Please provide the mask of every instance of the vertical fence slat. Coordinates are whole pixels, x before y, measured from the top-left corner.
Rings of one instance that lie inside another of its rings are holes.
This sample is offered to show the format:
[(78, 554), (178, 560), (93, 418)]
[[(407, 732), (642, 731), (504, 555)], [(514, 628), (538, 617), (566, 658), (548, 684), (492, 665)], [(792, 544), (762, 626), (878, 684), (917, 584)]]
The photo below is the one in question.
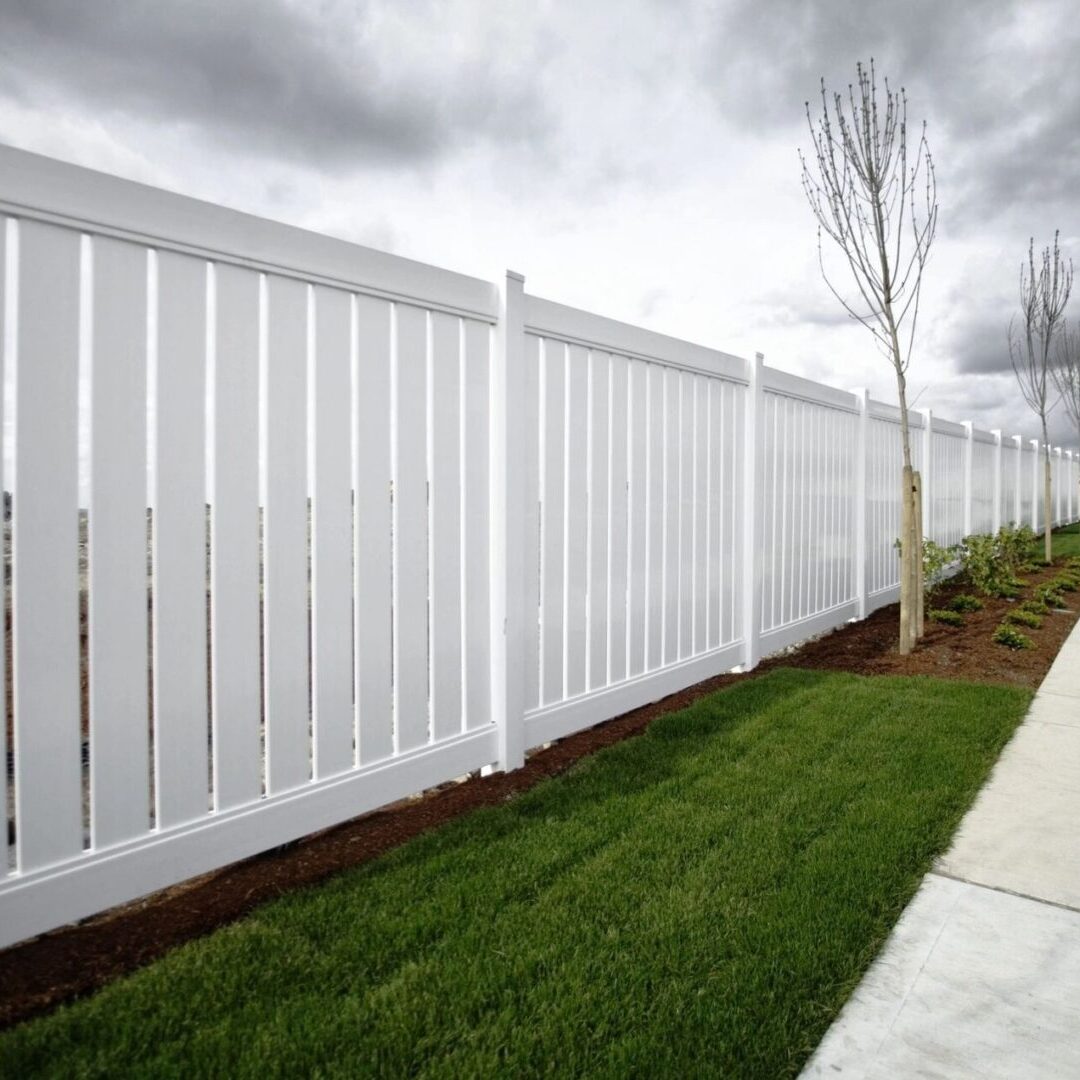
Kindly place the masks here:
[(308, 310), (307, 285), (294, 279), (271, 275), (264, 282), (265, 295), (263, 356), (265, 396), (264, 433), (263, 603), (266, 787), (271, 794), (307, 783), (310, 776), (309, 751), (307, 403), (307, 358)]
[(761, 457), (761, 511), (763, 516), (762, 541), (765, 546), (762, 552), (762, 581), (760, 591), (760, 622), (762, 631), (772, 628), (772, 601), (776, 559), (775, 526), (776, 486), (776, 396), (769, 392), (762, 397), (761, 419), (764, 435)]
[(355, 730), (353, 713), (352, 608), (352, 515), (350, 421), (351, 313), (349, 295), (340, 290), (318, 286), (314, 288), (314, 341), (309, 363), (312, 402), (311, 453), (311, 607), (313, 770), (317, 779), (348, 770), (355, 761)]
[(157, 258), (157, 339), (155, 380), (153, 547), (153, 676), (156, 821), (162, 829), (205, 815), (209, 805), (207, 686), (206, 333), (207, 264), (202, 260), (162, 251)]
[(568, 697), (584, 692), (586, 673), (586, 633), (587, 501), (588, 352), (581, 346), (571, 345), (569, 349), (567, 418), (566, 501), (567, 524), (566, 533), (566, 594), (565, 687)]
[(722, 559), (725, 515), (727, 511), (724, 486), (725, 444), (728, 434), (725, 412), (725, 385), (722, 381), (709, 379), (707, 383), (707, 412), (709, 428), (708, 449), (708, 484), (707, 499), (709, 515), (707, 553), (707, 648), (712, 649), (718, 646), (723, 637), (722, 621), (723, 615), (723, 579), (724, 569)]
[(429, 665), (428, 660), (428, 577), (427, 442), (426, 388), (427, 374), (427, 312), (406, 303), (396, 305), (396, 464), (393, 496), (394, 516), (394, 711), (397, 752), (411, 750), (428, 742)]
[(355, 701), (360, 762), (366, 764), (389, 757), (393, 752), (391, 685), (392, 659), (391, 636), (392, 593), (391, 510), (391, 306), (387, 301), (359, 295), (354, 298), (353, 378), (354, 596)]
[(589, 579), (588, 646), (589, 650), (588, 687), (594, 689), (607, 685), (609, 574), (608, 553), (609, 541), (609, 436), (609, 379), (610, 357), (606, 353), (593, 351), (590, 357), (590, 377), (589, 458), (590, 466), (589, 489)]
[(694, 376), (687, 371), (679, 374), (679, 394), (678, 528), (679, 557), (678, 568), (678, 657), (685, 658), (693, 653), (693, 618), (694, 614), (693, 579), (694, 502), (693, 497), (695, 447)]
[(215, 267), (213, 483), (211, 558), (213, 763), (215, 809), (222, 810), (259, 799), (263, 785), (260, 738), (258, 456), (259, 277), (255, 272), (221, 263)]
[(798, 575), (799, 597), (797, 616), (804, 619), (811, 611), (810, 593), (812, 568), (810, 546), (809, 514), (811, 495), (811, 459), (809, 451), (809, 425), (810, 405), (800, 401), (797, 405), (797, 441), (800, 451), (799, 516), (798, 547)]
[(693, 574), (692, 594), (693, 602), (693, 653), (707, 651), (707, 622), (709, 593), (708, 560), (709, 520), (709, 453), (710, 441), (708, 400), (710, 380), (702, 376), (695, 376), (694, 384), (695, 434), (693, 499), (694, 505)]
[[(524, 706), (527, 711), (540, 705), (539, 673), (540, 561), (540, 463), (539, 452), (540, 340), (536, 335), (526, 334), (524, 345), (524, 414), (522, 422), (525, 436), (525, 474), (523, 561), (525, 576), (523, 643), (524, 665)], [(466, 543), (466, 558), (472, 552)], [(466, 604), (469, 604), (469, 590), (466, 588)]]
[[(491, 395), (491, 330), (485, 323), (465, 319), (465, 473), (466, 479), (465, 512), (465, 585), (466, 720), (469, 729), (486, 726), (492, 720), (490, 687), (491, 653), (491, 590), (489, 565), (490, 545), (490, 486), (489, 482)], [(532, 408), (536, 409), (538, 399), (534, 396)], [(538, 533), (538, 523), (532, 532)]]
[(146, 549), (147, 509), (146, 437), (147, 250), (140, 246), (101, 237), (93, 239), (93, 321), (91, 363), (89, 530), (89, 677), (91, 842), (96, 849), (143, 834), (149, 826), (150, 794)]
[(628, 529), (630, 525), (630, 513), (628, 483), (628, 452), (627, 409), (629, 389), (629, 361), (623, 356), (612, 356), (610, 375), (612, 405), (610, 431), (611, 453), (610, 476), (610, 580), (608, 600), (608, 678), (613, 684), (627, 677), (627, 619)]
[(30, 221), (19, 222), (17, 344), (15, 383), (15, 459), (13, 505), (14, 743), (18, 869), (24, 872), (79, 854), (83, 846), (78, 656), (77, 503), (77, 460), (80, 237), (73, 231)]
[[(629, 361), (628, 403), (630, 422), (630, 514), (628, 532), (630, 545), (629, 560), (629, 666), (626, 675), (635, 676), (645, 671), (647, 607), (648, 603), (647, 582), (648, 481), (647, 458), (648, 449), (647, 380), (647, 365), (641, 360)], [(616, 443), (620, 400), (613, 384), (612, 393), (613, 450)], [(612, 523), (612, 551), (613, 565), (616, 558), (617, 530)], [(612, 485), (613, 512), (615, 507), (616, 484), (613, 478)]]
[[(15, 323), (14, 302), (15, 277), (17, 273), (14, 247), (8, 242), (9, 230), (13, 237), (16, 226), (14, 220), (0, 215), (0, 432), (4, 431), (7, 420), (4, 394), (5, 374), (12, 362), (12, 344), (8, 338), (9, 330), (13, 335)], [(10, 825), (8, 794), (8, 751), (7, 675), (6, 580), (7, 568), (4, 564), (0, 584), (0, 687), (4, 688), (0, 710), (0, 818), (0, 880), (9, 872), (9, 845), (8, 836)], [(7, 491), (6, 455), (0, 446), (0, 493)], [(6, 512), (0, 507), (0, 529), (6, 530)], [(0, 531), (0, 539), (4, 539), (6, 556), (6, 538)]]
[(739, 493), (739, 430), (738, 425), (741, 389), (733, 385), (723, 384), (722, 401), (723, 446), (721, 498), (722, 502), (720, 563), (721, 569), (720, 614), (720, 644), (732, 642), (738, 636), (737, 625), (738, 617), (736, 591), (737, 586), (735, 568), (737, 545), (737, 524), (740, 520)]
[(432, 317), (432, 435), (431, 548), (432, 582), (431, 586), (432, 732), (436, 740), (458, 733), (462, 728), (462, 631), (461, 506), (461, 327), (459, 318), (436, 312)]
[(647, 371), (648, 447), (648, 489), (647, 534), (648, 589), (647, 670), (654, 670), (664, 663), (663, 648), (665, 609), (664, 576), (665, 571), (664, 548), (666, 525), (664, 495), (666, 479), (665, 472), (665, 401), (664, 397), (665, 379), (664, 369), (658, 365), (649, 364)]
[(543, 343), (544, 371), (544, 451), (542, 489), (543, 556), (542, 561), (542, 694), (545, 705), (563, 698), (564, 527), (564, 479), (566, 358), (564, 345), (546, 338)]
[(680, 371), (664, 368), (664, 413), (665, 435), (663, 524), (664, 528), (664, 663), (673, 663), (679, 658), (680, 526), (681, 493), (679, 483), (679, 474), (681, 441), (680, 418)]
[(782, 625), (792, 621), (789, 596), (791, 577), (789, 566), (793, 545), (790, 541), (790, 532), (793, 527), (792, 503), (794, 494), (791, 473), (795, 457), (791, 440), (791, 430), (795, 401), (784, 397), (780, 421), (781, 430), (779, 437), (780, 475), (781, 487), (779, 512), (780, 560), (778, 599), (778, 624)]

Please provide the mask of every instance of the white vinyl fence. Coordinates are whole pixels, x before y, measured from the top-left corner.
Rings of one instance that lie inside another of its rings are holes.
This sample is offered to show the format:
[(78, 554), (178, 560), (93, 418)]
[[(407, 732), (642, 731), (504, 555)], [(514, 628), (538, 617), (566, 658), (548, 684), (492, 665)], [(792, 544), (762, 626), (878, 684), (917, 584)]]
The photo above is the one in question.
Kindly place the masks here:
[[(0, 795), (8, 826), (0, 840), (0, 946), (11, 943), (486, 767), (518, 768), (527, 750), (861, 616), (897, 598), (900, 441), (895, 408), (735, 357), (530, 296), (513, 273), (502, 287), (11, 149), (0, 148), (3, 429), (13, 435), (1, 485), (13, 494), (5, 552)], [(926, 532), (945, 544), (1011, 520), (1039, 525), (1039, 445), (922, 414), (912, 415), (916, 465), (923, 470)], [(1077, 519), (1078, 455), (1054, 449), (1056, 523)]]

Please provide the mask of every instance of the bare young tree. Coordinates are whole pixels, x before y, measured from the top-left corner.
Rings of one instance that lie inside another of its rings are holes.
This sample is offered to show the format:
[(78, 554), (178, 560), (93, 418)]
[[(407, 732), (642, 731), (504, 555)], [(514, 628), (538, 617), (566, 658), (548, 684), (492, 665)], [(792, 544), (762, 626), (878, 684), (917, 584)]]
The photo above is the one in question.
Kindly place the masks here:
[(1070, 420), (1080, 440), (1080, 331), (1063, 319), (1051, 372), (1055, 384)]
[(1038, 269), (1034, 259), (1034, 240), (1030, 239), (1027, 265), (1020, 264), (1020, 317), (1010, 320), (1008, 338), (1011, 363), (1024, 399), (1040, 419), (1044, 459), (1043, 509), (1045, 558), (1048, 562), (1052, 559), (1051, 510), (1051, 461), (1047, 418), (1057, 403), (1053, 373), (1053, 352), (1057, 337), (1063, 325), (1063, 315), (1071, 291), (1073, 276), (1072, 262), (1062, 261), (1056, 230), (1052, 247), (1043, 248)]
[[(815, 120), (806, 101), (806, 113), (813, 149), (809, 161), (800, 150), (803, 189), (818, 224), (818, 261), (827, 286), (849, 315), (868, 329), (895, 372), (899, 404), (902, 451), (901, 609), (900, 652), (910, 653), (917, 633), (918, 598), (922, 596), (920, 513), (916, 498), (920, 482), (912, 467), (906, 380), (916, 326), (923, 273), (935, 234), (938, 212), (934, 166), (926, 138), (925, 121), (913, 154), (909, 157), (906, 93), (894, 93), (884, 79), (884, 101), (879, 101), (873, 59), (868, 68), (857, 63), (857, 86), (848, 85), (847, 102), (840, 92), (829, 96), (821, 80), (821, 115)], [(831, 239), (847, 264), (855, 289), (838, 289), (826, 268), (823, 236)]]

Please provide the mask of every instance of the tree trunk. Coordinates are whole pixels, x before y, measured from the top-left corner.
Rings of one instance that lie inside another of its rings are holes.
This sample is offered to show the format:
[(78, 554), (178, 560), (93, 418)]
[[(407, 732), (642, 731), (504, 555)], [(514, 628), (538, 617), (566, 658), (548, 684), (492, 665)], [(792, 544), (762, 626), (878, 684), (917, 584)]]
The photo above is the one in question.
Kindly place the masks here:
[(900, 626), (899, 649), (900, 655), (907, 655), (912, 652), (914, 644), (914, 621), (913, 616), (915, 576), (913, 572), (914, 562), (914, 552), (913, 535), (914, 531), (913, 512), (912, 484), (913, 470), (909, 464), (905, 464), (902, 471), (902, 490), (900, 544), (901, 556), (900, 579)]
[(918, 599), (922, 591), (921, 558), (916, 552), (921, 545), (915, 539), (913, 480), (914, 471), (912, 466), (906, 392), (906, 381), (900, 361), (899, 345), (892, 317), (891, 307), (886, 300), (886, 312), (890, 325), (894, 349), (894, 364), (896, 372), (903, 460), (900, 547), (900, 655), (908, 655), (912, 651), (916, 636)]
[(1052, 538), (1051, 525), (1052, 521), (1051, 468), (1050, 448), (1047, 442), (1045, 445), (1043, 499), (1045, 559), (1048, 564), (1052, 561)]

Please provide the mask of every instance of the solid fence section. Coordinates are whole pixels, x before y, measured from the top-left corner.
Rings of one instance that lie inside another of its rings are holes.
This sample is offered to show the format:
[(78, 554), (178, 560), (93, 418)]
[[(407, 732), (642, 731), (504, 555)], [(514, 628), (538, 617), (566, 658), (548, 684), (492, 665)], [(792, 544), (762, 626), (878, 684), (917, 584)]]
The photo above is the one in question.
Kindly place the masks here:
[[(1, 355), (13, 442), (0, 461), (13, 500), (5, 540), (12, 663), (0, 730), (6, 829), (0, 839), (0, 947), (482, 769), (520, 767), (526, 751), (781, 649), (897, 599), (901, 445), (898, 409), (763, 365), (531, 296), (517, 273), (496, 285), (0, 147)], [(944, 545), (1008, 521), (1038, 524), (1043, 448), (923, 413), (910, 416), (913, 464), (923, 475), (925, 533)], [(1054, 521), (1077, 519), (1078, 457), (1054, 448)]]

